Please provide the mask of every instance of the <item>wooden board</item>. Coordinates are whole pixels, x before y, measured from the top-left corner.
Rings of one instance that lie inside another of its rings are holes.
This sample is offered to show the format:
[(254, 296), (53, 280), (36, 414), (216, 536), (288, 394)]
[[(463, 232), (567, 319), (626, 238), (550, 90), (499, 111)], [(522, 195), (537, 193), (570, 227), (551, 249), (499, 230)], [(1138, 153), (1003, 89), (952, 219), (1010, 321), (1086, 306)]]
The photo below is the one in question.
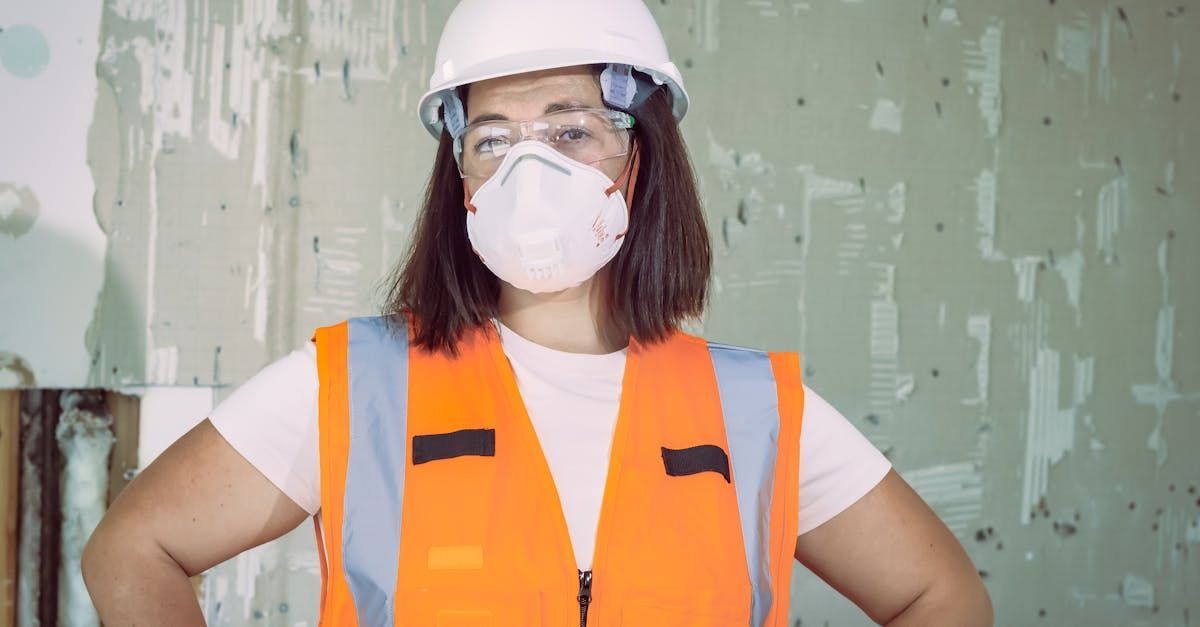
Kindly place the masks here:
[(16, 622), (16, 605), (19, 539), (18, 532), (20, 493), (20, 390), (0, 390), (0, 526), (0, 614), (0, 627), (13, 627)]
[(140, 409), (140, 398), (111, 391), (105, 391), (105, 402), (113, 420), (112, 429), (115, 439), (109, 462), (108, 504), (110, 505), (131, 479), (138, 466), (138, 452)]

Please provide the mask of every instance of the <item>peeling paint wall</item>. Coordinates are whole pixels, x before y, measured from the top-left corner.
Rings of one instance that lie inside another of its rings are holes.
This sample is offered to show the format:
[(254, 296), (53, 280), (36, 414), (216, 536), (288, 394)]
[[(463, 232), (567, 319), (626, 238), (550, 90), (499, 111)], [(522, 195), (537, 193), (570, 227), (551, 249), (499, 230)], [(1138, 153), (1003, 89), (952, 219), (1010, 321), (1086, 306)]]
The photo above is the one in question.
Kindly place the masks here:
[[(733, 342), (799, 347), (809, 384), (833, 400), (891, 459), (966, 545), (994, 596), (999, 624), (1185, 625), (1195, 620), (1200, 579), (1200, 547), (1187, 541), (1200, 524), (1200, 337), (1200, 285), (1193, 274), (1200, 265), (1200, 191), (1195, 182), (1200, 124), (1196, 115), (1198, 6), (1164, 3), (1047, 2), (1037, 3), (724, 2), (697, 17), (696, 38), (691, 48), (676, 46), (698, 106), (685, 126), (701, 171), (710, 218), (719, 236), (718, 291), (704, 331)], [(811, 575), (798, 580), (795, 612), (808, 624), (870, 624)]]
[[(683, 128), (700, 176), (717, 255), (713, 303), (699, 330), (716, 340), (803, 351), (807, 381), (843, 411), (894, 463), (959, 536), (983, 572), (1003, 624), (1187, 625), (1200, 608), (1200, 357), (1200, 167), (1199, 5), (1188, 0), (1026, 2), (817, 0), (661, 0), (651, 4), (695, 101)], [(62, 1), (0, 7), (0, 133), (0, 198), (0, 260), (4, 260), (0, 385), (188, 385), (213, 387), (218, 397), (302, 341), (320, 324), (376, 310), (382, 277), (404, 248), (435, 147), (414, 118), (450, 2), (401, 0), (105, 0), (93, 16), (53, 8)], [(314, 619), (312, 532), (300, 528), (285, 541), (225, 564), (210, 578), (209, 617), (220, 624), (300, 624)], [(808, 624), (867, 625), (867, 618), (810, 575), (797, 578), (794, 614)], [(49, 41), (47, 58), (26, 30), (10, 41), (15, 24), (29, 24)]]

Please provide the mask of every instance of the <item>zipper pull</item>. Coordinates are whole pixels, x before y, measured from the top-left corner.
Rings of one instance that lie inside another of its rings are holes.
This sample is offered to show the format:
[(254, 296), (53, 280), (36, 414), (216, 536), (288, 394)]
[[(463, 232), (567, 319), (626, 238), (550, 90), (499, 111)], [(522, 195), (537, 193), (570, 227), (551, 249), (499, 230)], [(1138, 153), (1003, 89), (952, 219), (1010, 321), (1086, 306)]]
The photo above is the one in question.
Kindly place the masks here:
[(588, 607), (591, 601), (591, 588), (593, 573), (589, 570), (587, 571), (579, 571), (579, 591), (577, 598), (580, 608), (580, 627), (586, 627)]

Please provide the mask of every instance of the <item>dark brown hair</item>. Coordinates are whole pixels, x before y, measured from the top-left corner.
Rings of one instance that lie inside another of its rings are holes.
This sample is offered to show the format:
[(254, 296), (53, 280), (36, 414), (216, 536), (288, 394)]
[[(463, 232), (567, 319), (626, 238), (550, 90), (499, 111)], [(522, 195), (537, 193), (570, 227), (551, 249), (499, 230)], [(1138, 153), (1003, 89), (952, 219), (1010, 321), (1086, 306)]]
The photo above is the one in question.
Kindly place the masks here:
[[(612, 321), (624, 335), (632, 335), (639, 343), (652, 343), (667, 338), (684, 320), (700, 317), (705, 307), (711, 268), (711, 247), (693, 171), (682, 136), (671, 113), (671, 96), (666, 88), (660, 88), (632, 113), (636, 119), (634, 139), (640, 152), (640, 163), (626, 240), (609, 265), (608, 306)], [(453, 354), (464, 331), (487, 324), (498, 312), (500, 282), (474, 253), (466, 233), (463, 185), (453, 156), (451, 137), (443, 131), (409, 250), (390, 275), (384, 314), (395, 316), (410, 313), (415, 322), (413, 344), (428, 350), (443, 350)]]

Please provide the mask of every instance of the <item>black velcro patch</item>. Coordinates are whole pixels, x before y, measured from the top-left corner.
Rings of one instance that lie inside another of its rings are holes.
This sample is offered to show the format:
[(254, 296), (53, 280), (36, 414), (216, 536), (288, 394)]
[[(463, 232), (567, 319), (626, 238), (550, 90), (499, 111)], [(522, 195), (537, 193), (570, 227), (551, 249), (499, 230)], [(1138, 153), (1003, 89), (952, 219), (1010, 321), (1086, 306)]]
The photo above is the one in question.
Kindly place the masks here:
[(495, 457), (495, 429), (467, 429), (448, 433), (414, 436), (412, 440), (412, 464), (417, 465), (432, 461), (470, 455), (491, 457)]
[(723, 476), (730, 483), (730, 476), (728, 456), (721, 447), (714, 445), (699, 445), (683, 449), (672, 449), (661, 447), (663, 461), (666, 474), (672, 476), (685, 476), (707, 471), (715, 472)]

